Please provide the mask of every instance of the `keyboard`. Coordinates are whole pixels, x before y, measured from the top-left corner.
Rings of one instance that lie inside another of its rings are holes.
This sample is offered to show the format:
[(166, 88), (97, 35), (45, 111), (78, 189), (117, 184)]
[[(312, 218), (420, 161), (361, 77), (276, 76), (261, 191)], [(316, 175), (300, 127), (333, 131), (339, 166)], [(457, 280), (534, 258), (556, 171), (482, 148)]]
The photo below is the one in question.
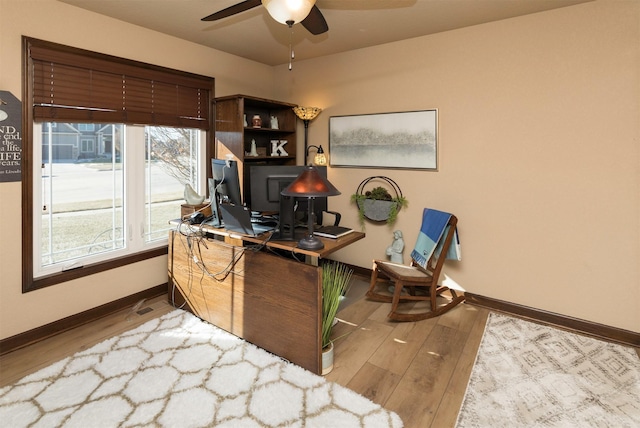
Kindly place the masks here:
[(254, 229), (256, 225), (265, 226), (271, 228), (275, 228), (278, 224), (278, 220), (272, 217), (251, 217), (251, 222), (254, 227)]
[(274, 231), (275, 225), (271, 226), (263, 224), (257, 223), (252, 223), (252, 227), (255, 233), (258, 234), (270, 231)]

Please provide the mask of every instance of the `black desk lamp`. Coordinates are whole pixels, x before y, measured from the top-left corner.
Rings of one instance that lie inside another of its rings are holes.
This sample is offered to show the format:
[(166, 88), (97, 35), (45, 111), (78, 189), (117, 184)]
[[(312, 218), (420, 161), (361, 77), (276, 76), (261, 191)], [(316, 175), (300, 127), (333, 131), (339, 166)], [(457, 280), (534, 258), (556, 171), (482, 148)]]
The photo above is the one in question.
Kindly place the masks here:
[(306, 197), (308, 200), (308, 234), (298, 242), (298, 247), (302, 249), (313, 250), (318, 250), (324, 248), (322, 241), (313, 234), (313, 223), (314, 203), (315, 197), (322, 197), (333, 196), (341, 194), (329, 181), (321, 176), (316, 168), (312, 166), (306, 166), (301, 174), (288, 186), (281, 192), (282, 195), (292, 197)]

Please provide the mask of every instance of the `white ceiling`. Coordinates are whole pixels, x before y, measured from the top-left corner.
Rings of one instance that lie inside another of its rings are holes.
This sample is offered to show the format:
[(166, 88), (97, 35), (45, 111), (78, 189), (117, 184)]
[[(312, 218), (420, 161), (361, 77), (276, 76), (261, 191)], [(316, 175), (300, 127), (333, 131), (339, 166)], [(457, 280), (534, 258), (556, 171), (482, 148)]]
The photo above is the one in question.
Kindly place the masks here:
[(322, 12), (330, 29), (327, 33), (315, 36), (298, 24), (294, 26), (292, 37), (287, 26), (278, 23), (269, 16), (264, 7), (260, 6), (225, 19), (213, 22), (202, 22), (201, 18), (237, 3), (242, 0), (58, 0), (101, 14), (269, 65), (280, 65), (288, 62), (290, 36), (293, 41), (296, 60), (308, 59), (332, 54), (509, 18), (582, 3), (593, 0), (317, 0), (316, 5)]

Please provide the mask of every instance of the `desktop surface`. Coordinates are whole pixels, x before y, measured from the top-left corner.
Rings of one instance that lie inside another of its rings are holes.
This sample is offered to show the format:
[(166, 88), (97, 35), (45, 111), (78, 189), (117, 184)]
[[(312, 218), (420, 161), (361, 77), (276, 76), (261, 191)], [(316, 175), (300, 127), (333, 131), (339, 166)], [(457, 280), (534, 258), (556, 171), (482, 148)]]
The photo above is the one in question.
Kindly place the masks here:
[[(363, 232), (354, 231), (336, 239), (319, 237), (324, 244), (324, 248), (317, 250), (308, 250), (297, 247), (298, 240), (284, 240), (272, 239), (272, 232), (267, 232), (257, 236), (250, 236), (227, 230), (223, 227), (214, 227), (203, 224), (200, 225), (184, 225), (184, 227), (195, 226), (203, 230), (203, 232), (238, 241), (244, 241), (257, 244), (263, 244), (267, 247), (276, 248), (298, 254), (301, 254), (316, 258), (324, 258), (330, 254), (355, 242), (362, 239), (366, 236)], [(178, 220), (174, 220), (169, 223), (179, 225), (183, 224)], [(296, 231), (296, 238), (299, 232), (300, 229)]]

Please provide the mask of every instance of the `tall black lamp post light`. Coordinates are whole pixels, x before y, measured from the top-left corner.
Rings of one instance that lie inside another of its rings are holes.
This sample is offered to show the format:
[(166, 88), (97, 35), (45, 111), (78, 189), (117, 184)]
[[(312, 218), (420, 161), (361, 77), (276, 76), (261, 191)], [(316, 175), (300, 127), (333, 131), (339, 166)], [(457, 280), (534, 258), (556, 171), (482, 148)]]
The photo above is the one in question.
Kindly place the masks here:
[(316, 107), (307, 107), (297, 106), (293, 108), (293, 110), (297, 117), (303, 121), (305, 130), (304, 131), (304, 152), (305, 157), (304, 162), (305, 166), (307, 164), (308, 146), (308, 130), (309, 122), (316, 118), (323, 109)]

